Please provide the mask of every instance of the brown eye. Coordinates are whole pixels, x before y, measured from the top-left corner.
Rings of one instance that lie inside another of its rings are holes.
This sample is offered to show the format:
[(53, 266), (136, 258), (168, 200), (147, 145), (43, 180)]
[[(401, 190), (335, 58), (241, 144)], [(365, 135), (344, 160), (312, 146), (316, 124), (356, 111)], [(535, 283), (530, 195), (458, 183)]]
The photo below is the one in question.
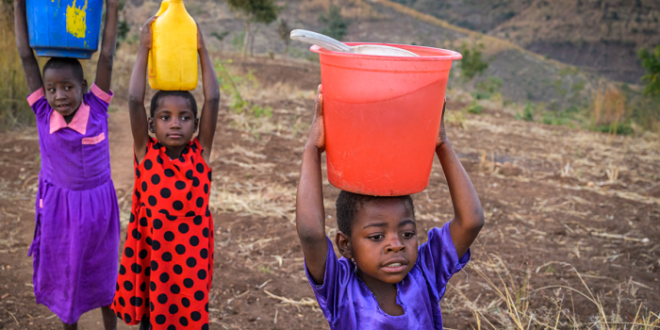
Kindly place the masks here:
[(368, 238), (374, 241), (379, 241), (383, 239), (384, 237), (384, 235), (380, 234), (376, 235), (373, 235)]

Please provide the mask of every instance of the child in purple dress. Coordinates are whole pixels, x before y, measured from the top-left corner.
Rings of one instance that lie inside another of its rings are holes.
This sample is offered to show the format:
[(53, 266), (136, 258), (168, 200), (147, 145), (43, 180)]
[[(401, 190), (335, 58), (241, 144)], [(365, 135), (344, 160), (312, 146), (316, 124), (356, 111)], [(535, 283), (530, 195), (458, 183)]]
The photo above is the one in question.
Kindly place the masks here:
[(118, 11), (118, 0), (106, 0), (106, 19), (95, 81), (88, 92), (81, 64), (74, 58), (51, 58), (43, 67), (43, 82), (38, 63), (28, 43), (25, 0), (15, 0), (15, 28), (17, 44), (30, 93), (27, 99), (36, 116), (41, 154), (41, 169), (35, 205), (36, 211), (36, 225), (34, 238), (28, 253), (33, 256), (33, 284), (37, 303), (44, 304), (63, 321), (65, 329), (76, 329), (79, 317), (85, 312), (101, 307), (106, 330), (116, 329), (116, 317), (109, 306), (113, 300), (117, 275), (120, 224), (116, 194), (111, 178), (108, 137), (107, 110), (112, 97), (110, 90), (113, 57), (116, 43)]
[(418, 246), (413, 202), (411, 196), (382, 197), (361, 195), (342, 191), (336, 201), (338, 229), (335, 242), (343, 257), (338, 260), (330, 240), (325, 235), (325, 219), (322, 188), (321, 157), (325, 145), (322, 92), (320, 87), (316, 102), (316, 112), (309, 138), (304, 150), (300, 180), (298, 188), (296, 216), (297, 228), (305, 258), (307, 276), (322, 310), (332, 329), (442, 329), (442, 318), (439, 302), (452, 275), (461, 270), (470, 259), (469, 247), (476, 238), (484, 223), (482, 207), (472, 184), (451, 146), (444, 129), (444, 112), (436, 148), (447, 182), (455, 209), (455, 218), (441, 228), (433, 228), (428, 232), (428, 243)]

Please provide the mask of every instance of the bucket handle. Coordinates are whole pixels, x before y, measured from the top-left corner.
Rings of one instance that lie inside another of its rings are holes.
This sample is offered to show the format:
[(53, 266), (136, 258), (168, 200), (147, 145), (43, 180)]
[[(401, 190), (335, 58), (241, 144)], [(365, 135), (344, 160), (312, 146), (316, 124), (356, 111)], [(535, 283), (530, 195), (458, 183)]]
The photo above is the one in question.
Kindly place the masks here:
[(352, 48), (349, 46), (333, 38), (314, 32), (306, 30), (300, 29), (296, 29), (291, 31), (290, 36), (291, 39), (307, 43), (314, 44), (318, 45), (328, 50), (341, 52), (352, 53)]

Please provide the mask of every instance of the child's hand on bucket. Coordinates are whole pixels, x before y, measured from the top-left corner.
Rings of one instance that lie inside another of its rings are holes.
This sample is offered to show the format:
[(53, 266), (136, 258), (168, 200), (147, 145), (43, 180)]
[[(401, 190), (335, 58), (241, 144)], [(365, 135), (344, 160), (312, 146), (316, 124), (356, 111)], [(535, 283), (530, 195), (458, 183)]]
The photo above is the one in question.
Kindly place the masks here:
[(140, 29), (140, 43), (141, 47), (146, 47), (147, 49), (151, 49), (152, 45), (152, 24), (158, 17), (159, 16), (154, 16), (150, 18), (149, 18), (145, 24)]
[(449, 142), (448, 138), (447, 137), (444, 124), (444, 120), (446, 109), (446, 98), (445, 96), (443, 107), (441, 119), (440, 127), (438, 135), (436, 142), (436, 149), (443, 145), (445, 142)]
[(323, 102), (322, 85), (319, 85), (315, 102), (315, 113), (307, 144), (308, 143), (313, 143), (315, 147), (319, 148), (319, 151), (323, 152), (325, 148), (325, 134), (324, 129), (323, 106)]

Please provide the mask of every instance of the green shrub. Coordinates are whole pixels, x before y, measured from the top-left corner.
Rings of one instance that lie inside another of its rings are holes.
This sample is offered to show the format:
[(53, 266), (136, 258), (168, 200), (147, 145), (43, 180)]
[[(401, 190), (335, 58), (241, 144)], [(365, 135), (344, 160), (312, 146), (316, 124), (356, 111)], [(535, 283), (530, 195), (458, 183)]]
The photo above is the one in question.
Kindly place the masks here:
[(612, 134), (613, 133), (619, 135), (629, 135), (634, 133), (634, 132), (629, 121), (625, 123), (619, 123), (616, 125), (612, 124), (608, 125), (596, 126), (593, 130), (597, 132), (608, 133)]
[(490, 99), (494, 95), (500, 93), (503, 82), (499, 77), (491, 76), (486, 79), (477, 83), (476, 90), (473, 95), (477, 100), (484, 99)]
[(483, 112), (483, 108), (481, 105), (474, 103), (467, 107), (467, 112), (471, 114), (480, 114)]
[(534, 121), (534, 116), (535, 108), (536, 108), (534, 104), (528, 102), (525, 107), (522, 115), (521, 118), (522, 119), (526, 121)]
[(484, 48), (484, 45), (480, 43), (479, 44), (475, 44), (470, 47), (468, 47), (466, 43), (463, 43), (461, 47), (462, 59), (459, 63), (460, 63), (461, 73), (465, 81), (469, 81), (479, 75), (483, 74), (484, 71), (488, 69), (489, 64), (482, 59), (482, 52)]
[(642, 66), (646, 69), (647, 73), (646, 75), (642, 77), (642, 80), (645, 84), (645, 94), (652, 96), (660, 97), (660, 45), (651, 51), (645, 48), (638, 51), (638, 56), (642, 63)]
[(320, 32), (323, 34), (331, 37), (338, 40), (342, 40), (347, 33), (348, 27), (351, 23), (343, 17), (341, 13), (341, 8), (335, 5), (331, 5), (328, 13), (321, 14), (319, 17), (319, 21), (325, 25), (325, 28)]

